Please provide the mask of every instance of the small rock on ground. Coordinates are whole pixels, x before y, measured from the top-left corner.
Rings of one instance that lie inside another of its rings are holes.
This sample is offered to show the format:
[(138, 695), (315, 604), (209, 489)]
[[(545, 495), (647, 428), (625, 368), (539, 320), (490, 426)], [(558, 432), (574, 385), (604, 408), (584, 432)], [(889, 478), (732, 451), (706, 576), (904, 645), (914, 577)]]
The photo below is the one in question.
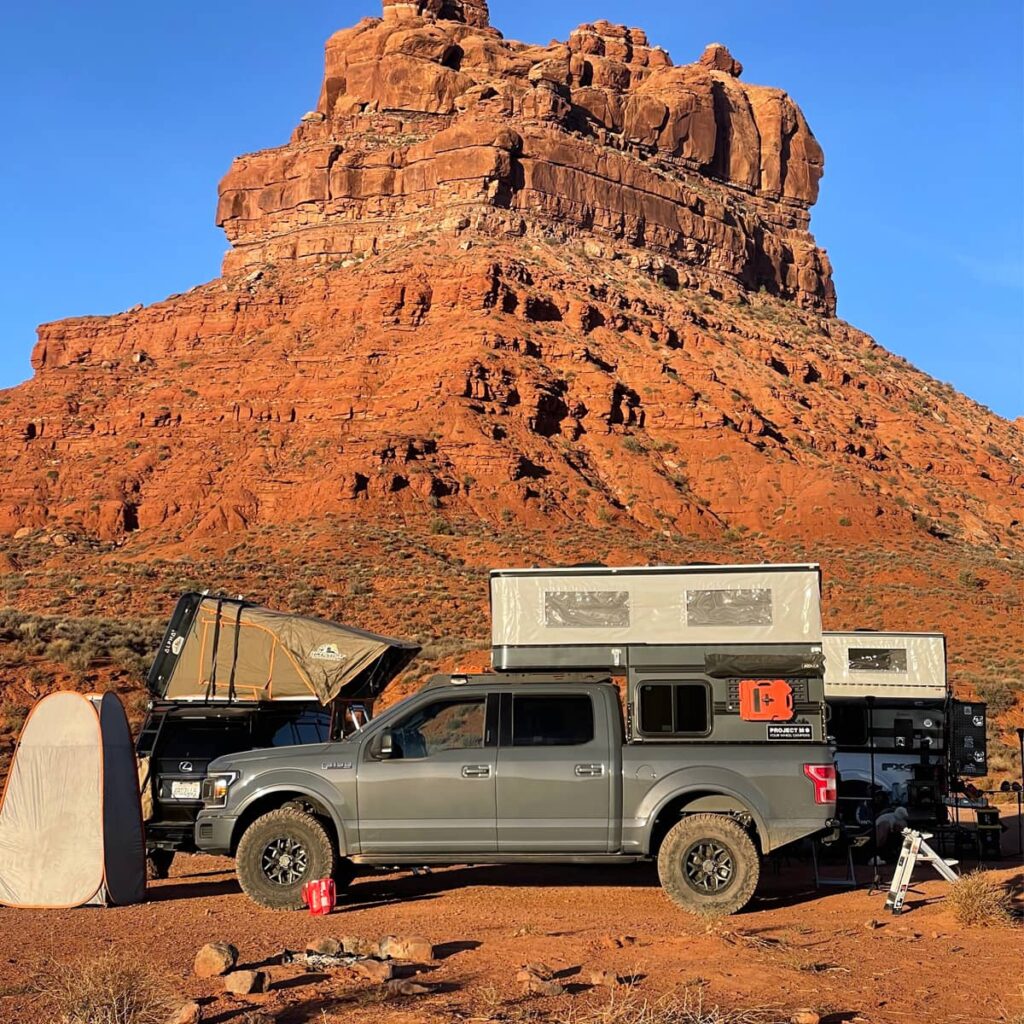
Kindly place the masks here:
[(237, 963), (238, 951), (234, 946), (223, 942), (215, 942), (204, 945), (197, 953), (194, 963), (194, 973), (201, 978), (210, 978), (223, 975), (230, 971)]
[(266, 986), (266, 976), (264, 972), (255, 970), (240, 970), (231, 972), (224, 977), (225, 991), (235, 995), (247, 995), (253, 993), (263, 992)]
[(623, 984), (622, 980), (614, 972), (606, 971), (592, 971), (589, 978), (591, 986), (600, 987), (614, 988)]
[(434, 960), (434, 946), (426, 939), (421, 936), (398, 937), (389, 935), (382, 938), (379, 942), (378, 947), (380, 956), (384, 958), (419, 962)]
[(199, 1024), (202, 1020), (202, 1009), (198, 1003), (191, 1001), (183, 1005), (177, 1013), (170, 1018), (168, 1024)]
[(527, 976), (519, 981), (520, 986), (522, 991), (526, 994), (545, 996), (557, 996), (563, 994), (565, 990), (562, 985), (555, 981), (542, 979), (535, 976)]
[(821, 1020), (821, 1015), (811, 1009), (801, 1009), (794, 1012), (791, 1018), (791, 1024), (820, 1024)]
[(376, 984), (381, 984), (391, 980), (394, 974), (394, 969), (391, 964), (383, 961), (370, 959), (356, 962), (351, 965), (351, 970), (358, 976)]
[(387, 989), (392, 995), (409, 996), (418, 996), (430, 993), (431, 989), (427, 986), (408, 979), (395, 979), (387, 983)]
[(342, 944), (339, 940), (329, 937), (320, 937), (309, 941), (305, 947), (306, 953), (313, 953), (331, 956), (335, 956), (342, 952)]
[(356, 936), (343, 936), (338, 939), (342, 950), (345, 954), (365, 956), (377, 956), (379, 953), (379, 943)]

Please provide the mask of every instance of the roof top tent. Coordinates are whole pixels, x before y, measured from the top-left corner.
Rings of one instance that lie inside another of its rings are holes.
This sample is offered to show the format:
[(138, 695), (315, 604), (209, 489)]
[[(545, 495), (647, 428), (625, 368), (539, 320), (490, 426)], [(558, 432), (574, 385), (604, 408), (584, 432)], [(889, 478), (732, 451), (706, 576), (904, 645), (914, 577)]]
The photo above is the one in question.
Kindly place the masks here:
[(420, 653), (418, 645), (318, 619), (273, 611), (236, 598), (189, 593), (183, 596), (175, 609), (148, 678), (149, 689), (157, 697), (167, 701), (217, 703), (315, 700), (326, 705), (338, 698), (349, 700), (372, 700)]
[(801, 565), (598, 567), (496, 570), (491, 573), (492, 663), (497, 671), (605, 671), (628, 677), (627, 714), (631, 737), (637, 741), (689, 739), (744, 742), (787, 739), (820, 742), (823, 738), (822, 642), (819, 566)]
[(136, 766), (127, 719), (120, 701), (112, 694), (88, 698), (73, 692), (56, 692), (42, 699), (32, 710), (21, 732), (0, 808), (0, 903), (13, 907), (66, 908), (90, 904), (133, 904), (146, 899), (144, 838)]
[(823, 641), (825, 660), (825, 693), (829, 708), (829, 732), (835, 739), (840, 777), (840, 813), (848, 803), (855, 809), (874, 791), (881, 791), (892, 804), (905, 807), (914, 823), (932, 822), (943, 816), (940, 801), (945, 784), (946, 762), (949, 749), (950, 693), (947, 679), (945, 636), (938, 633), (898, 633), (855, 631), (825, 633)]

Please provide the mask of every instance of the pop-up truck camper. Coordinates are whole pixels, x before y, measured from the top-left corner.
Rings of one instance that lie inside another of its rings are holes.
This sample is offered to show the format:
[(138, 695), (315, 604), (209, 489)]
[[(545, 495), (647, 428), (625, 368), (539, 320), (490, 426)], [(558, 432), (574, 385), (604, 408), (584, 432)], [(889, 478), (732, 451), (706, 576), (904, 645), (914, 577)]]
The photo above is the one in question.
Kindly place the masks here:
[(678, 567), (523, 569), (491, 572), (492, 660), (496, 671), (601, 671), (627, 678), (627, 734), (632, 742), (821, 743), (824, 739), (823, 667), (819, 569), (817, 565), (703, 566)]
[(935, 633), (895, 633), (856, 631), (824, 633), (825, 693), (829, 711), (828, 731), (835, 743), (839, 777), (839, 808), (843, 819), (852, 821), (855, 808), (875, 796), (875, 803), (906, 808), (911, 823), (932, 824), (946, 819), (945, 801), (959, 780), (986, 775), (985, 705), (954, 700), (947, 680), (945, 635)]

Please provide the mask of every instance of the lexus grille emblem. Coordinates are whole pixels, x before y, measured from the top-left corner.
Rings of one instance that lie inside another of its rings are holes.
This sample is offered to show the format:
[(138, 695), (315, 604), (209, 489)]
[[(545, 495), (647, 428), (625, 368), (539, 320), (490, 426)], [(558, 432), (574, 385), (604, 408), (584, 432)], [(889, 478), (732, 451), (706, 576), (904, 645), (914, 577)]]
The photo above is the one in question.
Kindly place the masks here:
[(183, 761), (179, 763), (179, 770), (186, 773), (193, 771), (193, 763), (190, 761)]

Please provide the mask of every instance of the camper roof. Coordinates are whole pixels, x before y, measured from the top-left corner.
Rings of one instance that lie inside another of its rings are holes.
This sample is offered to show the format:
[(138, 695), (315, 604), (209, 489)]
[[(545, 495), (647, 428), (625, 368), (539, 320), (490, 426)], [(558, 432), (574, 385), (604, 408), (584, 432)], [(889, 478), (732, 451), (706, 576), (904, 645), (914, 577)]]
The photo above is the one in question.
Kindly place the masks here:
[(602, 568), (598, 566), (494, 570), (490, 574), (493, 649), (588, 647), (594, 645), (632, 646), (820, 644), (821, 640), (820, 569), (817, 564), (699, 565)]
[(868, 697), (902, 699), (944, 700), (948, 691), (945, 638), (942, 633), (905, 633), (860, 630), (841, 632), (828, 632), (823, 635), (823, 650), (825, 658), (825, 697), (862, 699)]

